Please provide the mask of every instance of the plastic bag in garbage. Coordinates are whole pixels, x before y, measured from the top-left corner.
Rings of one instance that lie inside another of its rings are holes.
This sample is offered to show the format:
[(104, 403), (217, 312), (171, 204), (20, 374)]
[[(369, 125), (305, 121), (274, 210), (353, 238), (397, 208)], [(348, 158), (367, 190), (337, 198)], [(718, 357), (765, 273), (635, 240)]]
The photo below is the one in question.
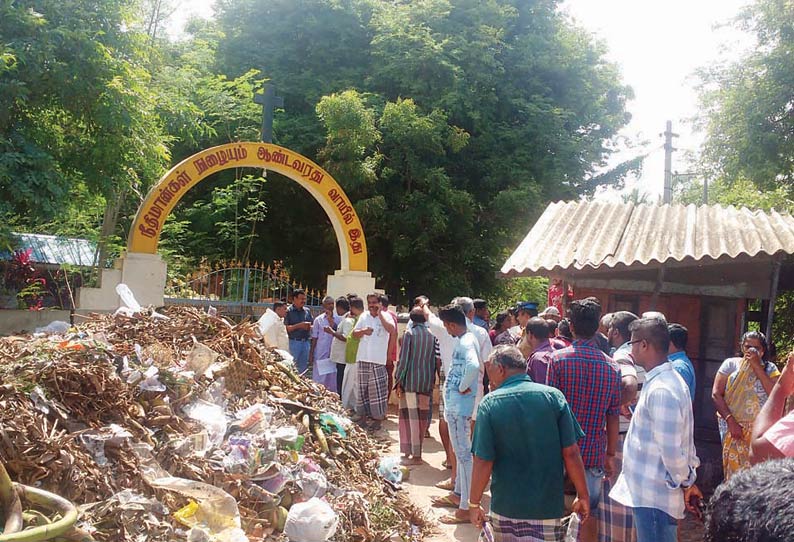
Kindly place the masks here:
[(350, 428), (354, 424), (350, 419), (335, 413), (322, 413), (319, 417), (320, 425), (326, 433), (331, 433), (335, 431), (343, 438), (347, 437), (346, 429)]
[(143, 374), (143, 381), (139, 382), (139, 386), (143, 391), (160, 392), (166, 391), (166, 387), (159, 379), (159, 369), (155, 366), (150, 366)]
[(262, 404), (258, 403), (235, 413), (235, 417), (239, 420), (236, 424), (240, 430), (254, 434), (262, 434), (269, 426), (275, 409)]
[(105, 445), (108, 444), (115, 447), (119, 447), (128, 439), (133, 436), (129, 431), (116, 424), (112, 424), (100, 429), (92, 429), (80, 432), (79, 440), (92, 454), (98, 466), (104, 466), (109, 463), (105, 453)]
[(198, 342), (193, 336), (194, 345), (187, 357), (186, 368), (198, 375), (204, 374), (211, 365), (215, 362), (219, 355), (219, 354), (207, 346)]
[(291, 542), (324, 542), (329, 539), (335, 534), (338, 524), (338, 516), (326, 502), (315, 497), (305, 502), (294, 504), (290, 507), (284, 528), (284, 532)]
[(197, 399), (187, 405), (182, 409), (186, 416), (193, 420), (201, 423), (207, 431), (212, 443), (219, 447), (222, 443), (227, 429), (227, 420), (226, 415), (222, 406), (205, 401), (201, 399)]
[(130, 489), (126, 489), (117, 493), (113, 497), (118, 500), (120, 510), (135, 511), (142, 511), (153, 512), (162, 515), (167, 515), (169, 512), (168, 508), (156, 499), (148, 498)]
[(379, 465), (378, 471), (381, 476), (388, 481), (394, 484), (400, 484), (403, 479), (403, 472), (401, 468), (401, 460), (399, 456), (389, 456), (381, 458)]
[(35, 329), (34, 334), (58, 335), (62, 335), (66, 333), (70, 328), (71, 324), (67, 322), (59, 320), (55, 320), (57, 321), (50, 322), (47, 326), (41, 327)]
[(280, 320), (279, 316), (271, 309), (267, 308), (263, 315), (259, 319), (257, 323), (260, 333), (264, 336), (273, 325)]
[(247, 542), (248, 539), (241, 527), (241, 521), (237, 502), (230, 494), (219, 488), (206, 483), (174, 477), (167, 477), (154, 480), (150, 483), (152, 487), (173, 491), (196, 501), (196, 506), (189, 510), (182, 509), (176, 513), (183, 524), (192, 526), (208, 532), (211, 536), (211, 540), (227, 542)]
[(322, 472), (311, 472), (301, 471), (297, 476), (297, 484), (301, 489), (302, 495), (306, 500), (314, 497), (321, 498), (328, 492), (328, 482), (325, 476)]
[[(128, 286), (124, 283), (120, 283), (116, 286), (115, 290), (121, 299), (122, 305), (114, 313), (114, 317), (119, 315), (119, 314), (130, 317), (142, 310), (141, 306)], [(155, 318), (168, 320), (168, 317), (155, 311), (152, 311), (152, 317)]]

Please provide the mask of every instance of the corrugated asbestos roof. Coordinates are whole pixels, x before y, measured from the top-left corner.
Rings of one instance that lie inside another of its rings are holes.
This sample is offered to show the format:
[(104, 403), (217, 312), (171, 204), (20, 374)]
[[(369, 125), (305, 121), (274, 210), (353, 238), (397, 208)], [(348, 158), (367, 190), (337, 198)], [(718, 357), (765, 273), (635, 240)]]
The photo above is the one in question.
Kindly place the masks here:
[(794, 219), (791, 215), (715, 205), (698, 206), (633, 204), (599, 201), (552, 202), (519, 246), (502, 267), (501, 274), (505, 276), (540, 275), (583, 270), (587, 268), (628, 268), (656, 263), (728, 259), (743, 255), (750, 256), (794, 253)]
[[(12, 235), (16, 241), (16, 250), (32, 249), (31, 258), (35, 263), (59, 265), (64, 264), (87, 267), (93, 266), (96, 248), (96, 243), (89, 240), (37, 234), (21, 233), (14, 232)], [(10, 251), (0, 251), (0, 260), (8, 260), (12, 257)]]

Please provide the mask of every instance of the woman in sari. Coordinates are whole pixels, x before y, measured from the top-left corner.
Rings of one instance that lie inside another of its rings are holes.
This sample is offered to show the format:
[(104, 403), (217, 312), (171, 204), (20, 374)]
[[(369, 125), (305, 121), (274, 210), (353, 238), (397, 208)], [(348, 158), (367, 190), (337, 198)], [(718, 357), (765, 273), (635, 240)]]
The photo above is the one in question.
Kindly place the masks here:
[(495, 319), (495, 323), (489, 334), (493, 346), (501, 344), (515, 344), (516, 338), (510, 332), (510, 328), (515, 325), (515, 321), (512, 315), (509, 311), (503, 311), (498, 313)]
[(752, 426), (779, 375), (779, 371), (774, 364), (765, 360), (768, 350), (767, 342), (763, 333), (752, 331), (744, 334), (741, 343), (742, 357), (727, 358), (720, 367), (714, 381), (712, 392), (712, 396), (718, 415), (718, 423), (723, 446), (723, 466), (725, 479), (729, 478), (738, 471), (750, 466), (749, 459)]

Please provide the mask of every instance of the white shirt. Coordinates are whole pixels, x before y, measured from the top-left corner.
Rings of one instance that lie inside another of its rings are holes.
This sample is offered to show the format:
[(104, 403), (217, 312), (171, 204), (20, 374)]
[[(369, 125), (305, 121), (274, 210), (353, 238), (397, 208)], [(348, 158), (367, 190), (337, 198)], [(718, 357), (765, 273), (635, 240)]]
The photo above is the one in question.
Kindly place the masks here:
[[(449, 373), (453, 352), (458, 341), (459, 340), (448, 333), (443, 323), (437, 315), (431, 313), (427, 323), (429, 329), (439, 342), (439, 347), (442, 364), (442, 370), (445, 375)], [(408, 325), (411, 326), (411, 321)]]
[[(336, 363), (341, 364), (345, 364), (346, 342), (338, 339), (334, 337), (332, 342), (330, 354), (330, 359)], [(348, 312), (338, 325), (336, 332), (346, 337), (350, 334), (354, 326), (354, 320)]]
[(479, 346), (478, 350), (479, 364), (479, 373), (478, 380), (476, 384), (476, 393), (473, 413), (471, 418), (476, 419), (478, 406), (484, 395), (483, 378), (484, 380), (485, 368), (484, 363), (488, 358), (493, 348), (488, 332), (483, 328), (475, 324), (467, 318), (467, 330), (475, 336)]
[(626, 507), (646, 507), (660, 510), (677, 519), (684, 518), (683, 489), (694, 484), (699, 463), (693, 439), (694, 426), (691, 401), (688, 388), (682, 377), (666, 362), (649, 371), (624, 444), (622, 471), (609, 496)]
[[(383, 326), (380, 316), (374, 317), (367, 310), (359, 319), (354, 330), (359, 330), (367, 328), (372, 328), (374, 332), (370, 335), (365, 335), (361, 337), (356, 358), (357, 361), (363, 361), (382, 365), (386, 365), (389, 340), (390, 335)], [(387, 314), (385, 318), (390, 318)]]

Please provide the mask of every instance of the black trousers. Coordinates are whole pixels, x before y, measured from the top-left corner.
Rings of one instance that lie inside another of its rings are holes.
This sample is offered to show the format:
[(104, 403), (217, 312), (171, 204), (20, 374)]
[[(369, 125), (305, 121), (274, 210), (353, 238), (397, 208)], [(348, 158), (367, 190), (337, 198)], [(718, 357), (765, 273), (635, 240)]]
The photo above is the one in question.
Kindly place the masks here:
[(337, 363), (337, 371), (336, 375), (337, 385), (337, 389), (340, 396), (342, 395), (343, 380), (346, 367), (346, 364)]

